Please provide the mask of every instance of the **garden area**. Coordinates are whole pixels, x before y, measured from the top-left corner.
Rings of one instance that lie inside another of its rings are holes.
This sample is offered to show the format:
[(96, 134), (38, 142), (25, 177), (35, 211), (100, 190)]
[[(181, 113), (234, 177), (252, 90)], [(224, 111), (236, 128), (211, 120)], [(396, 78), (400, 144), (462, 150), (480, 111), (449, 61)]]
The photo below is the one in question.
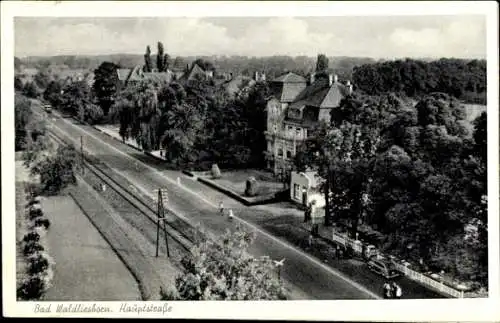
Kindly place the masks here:
[(234, 170), (230, 170), (220, 171), (215, 165), (211, 171), (203, 172), (195, 172), (194, 175), (198, 177), (200, 181), (238, 199), (242, 199), (249, 203), (255, 203), (269, 201), (275, 202), (279, 199), (280, 192), (284, 196), (288, 189), (284, 184), (276, 179), (272, 173), (266, 171), (254, 169)]

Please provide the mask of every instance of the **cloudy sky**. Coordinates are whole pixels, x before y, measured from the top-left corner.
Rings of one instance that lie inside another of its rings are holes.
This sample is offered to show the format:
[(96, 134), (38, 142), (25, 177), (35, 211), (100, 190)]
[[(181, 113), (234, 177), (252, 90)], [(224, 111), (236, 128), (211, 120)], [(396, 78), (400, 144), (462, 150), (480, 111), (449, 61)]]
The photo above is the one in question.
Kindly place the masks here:
[(486, 20), (484, 16), (456, 16), (425, 16), (355, 17), (351, 16), (333, 17), (263, 17), (181, 18), (166, 17), (148, 18), (118, 18), (18, 17), (14, 19), (15, 55), (21, 57), (32, 55), (65, 55), (88, 54), (131, 53), (142, 54), (149, 43), (156, 52), (156, 41), (162, 41), (170, 55), (243, 55), (256, 56), (279, 55), (303, 55), (314, 56), (318, 53), (324, 53), (330, 56), (358, 56), (380, 58), (411, 57), (441, 57), (486, 58)]

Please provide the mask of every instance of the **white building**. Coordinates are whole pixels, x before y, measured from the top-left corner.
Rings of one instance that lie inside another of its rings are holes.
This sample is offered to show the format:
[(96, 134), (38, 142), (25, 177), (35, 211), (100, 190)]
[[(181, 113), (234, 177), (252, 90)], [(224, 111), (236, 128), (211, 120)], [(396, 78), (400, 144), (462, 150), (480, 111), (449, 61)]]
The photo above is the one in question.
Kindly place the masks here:
[(321, 178), (315, 172), (311, 171), (307, 171), (305, 172), (291, 172), (290, 187), (290, 197), (292, 201), (305, 205), (308, 205), (314, 201), (314, 208), (323, 208), (326, 203), (323, 195), (320, 191)]

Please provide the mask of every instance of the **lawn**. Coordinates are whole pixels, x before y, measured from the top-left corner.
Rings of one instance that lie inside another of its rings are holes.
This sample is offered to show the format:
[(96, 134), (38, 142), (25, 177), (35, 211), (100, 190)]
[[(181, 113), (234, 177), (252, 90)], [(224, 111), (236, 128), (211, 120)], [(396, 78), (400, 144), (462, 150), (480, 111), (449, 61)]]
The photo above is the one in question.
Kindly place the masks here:
[(55, 261), (53, 285), (46, 293), (44, 300), (57, 301), (108, 301), (113, 300), (136, 301), (141, 299), (138, 287), (134, 278), (91, 223), (70, 196), (56, 196), (47, 198), (42, 201), (42, 207), (46, 216), (52, 223), (47, 235), (50, 252)]
[(247, 170), (221, 171), (221, 178), (217, 179), (213, 179), (210, 175), (207, 177), (215, 183), (228, 189), (242, 196), (245, 196), (246, 180), (252, 175), (257, 181), (257, 190), (258, 196), (271, 195), (284, 190), (283, 183), (277, 182), (272, 173), (260, 170), (248, 169)]

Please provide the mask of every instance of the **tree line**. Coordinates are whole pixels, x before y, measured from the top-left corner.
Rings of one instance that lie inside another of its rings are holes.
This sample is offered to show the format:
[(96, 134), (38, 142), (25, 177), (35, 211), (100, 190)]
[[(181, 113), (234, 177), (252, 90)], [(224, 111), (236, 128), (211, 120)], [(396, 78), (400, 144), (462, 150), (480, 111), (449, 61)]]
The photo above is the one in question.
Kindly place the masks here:
[(486, 104), (486, 60), (447, 59), (443, 58), (438, 60), (429, 62), (411, 59), (382, 62), (354, 67), (353, 72), (353, 81), (356, 88), (370, 95), (377, 95), (391, 92), (403, 94), (412, 97), (419, 97), (434, 92), (446, 93), (459, 99), (469, 103)]
[[(327, 203), (325, 211), (325, 224), (344, 223), (352, 237), (356, 237), (360, 227), (369, 227), (381, 233), (380, 240), (375, 242), (384, 250), (415, 262), (421, 262), (428, 268), (443, 269), (460, 277), (487, 283), (488, 262), (487, 257), (487, 229), (486, 112), (476, 119), (471, 131), (462, 104), (456, 99), (444, 93), (436, 93), (425, 96), (415, 105), (393, 94), (374, 96), (356, 93), (342, 101), (338, 109), (333, 110), (330, 124), (323, 123), (317, 126), (296, 155), (295, 168), (302, 171), (309, 167), (315, 169), (324, 180), (321, 188)], [(476, 223), (478, 231), (476, 235), (469, 236), (465, 229), (469, 223)]]
[(262, 147), (265, 147), (265, 112), (266, 100), (269, 90), (266, 83), (258, 83), (244, 94), (231, 98), (223, 87), (216, 86), (211, 80), (200, 78), (182, 84), (177, 82), (167, 83), (145, 81), (129, 86), (117, 93), (117, 99), (113, 105), (110, 118), (120, 123), (120, 134), (124, 139), (133, 138), (147, 151), (156, 150), (163, 150), (168, 161), (175, 165), (189, 165), (196, 168), (209, 169), (214, 162), (225, 168), (256, 167), (263, 165)]

